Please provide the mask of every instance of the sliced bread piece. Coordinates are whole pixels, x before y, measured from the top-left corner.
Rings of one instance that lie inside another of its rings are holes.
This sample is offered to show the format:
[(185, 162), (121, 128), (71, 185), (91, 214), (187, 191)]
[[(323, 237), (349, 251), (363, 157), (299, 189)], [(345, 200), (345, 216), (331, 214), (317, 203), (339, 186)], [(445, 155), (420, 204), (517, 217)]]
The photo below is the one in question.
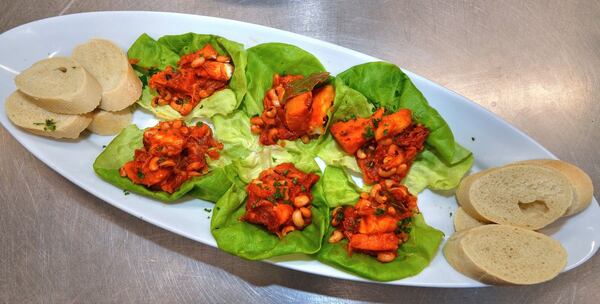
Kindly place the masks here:
[(29, 132), (39, 135), (56, 138), (77, 138), (84, 129), (91, 123), (92, 119), (90, 114), (77, 115), (63, 114), (59, 114), (48, 111), (40, 107), (28, 96), (18, 91), (14, 91), (7, 99), (5, 103), (5, 107), (8, 118), (16, 125), (24, 129)]
[(547, 281), (558, 275), (565, 267), (567, 260), (567, 252), (559, 242), (543, 234), (513, 226), (492, 224), (477, 227), (454, 234), (447, 242), (443, 250), (446, 259), (456, 270), (470, 277), (483, 282), (493, 284), (535, 284)]
[(142, 83), (131, 67), (125, 54), (119, 47), (110, 41), (102, 39), (93, 39), (85, 43), (78, 46), (73, 50), (73, 58), (78, 62), (98, 80), (102, 87), (102, 99), (99, 107), (104, 110), (109, 111), (117, 111), (122, 110), (137, 101), (141, 95), (142, 89)]
[(102, 89), (98, 81), (79, 64), (71, 58), (63, 57), (54, 57), (39, 61), (15, 77), (15, 83), (19, 90), (33, 98), (34, 102), (41, 107), (52, 112), (66, 114), (79, 114), (91, 112), (99, 105), (101, 97)]
[(575, 165), (563, 161), (552, 159), (538, 159), (534, 160), (529, 160), (516, 163), (517, 164), (521, 163), (526, 164), (536, 164), (541, 165), (558, 170), (567, 178), (573, 187), (574, 193), (572, 204), (567, 210), (564, 216), (569, 216), (577, 213), (585, 209), (591, 202), (593, 198), (593, 186), (592, 181), (588, 174)]
[(455, 231), (461, 231), (480, 226), (488, 224), (488, 222), (483, 222), (476, 219), (472, 217), (467, 213), (466, 213), (462, 207), (460, 207), (455, 211), (453, 220)]
[(457, 201), (469, 215), (478, 220), (521, 227), (527, 229), (535, 230), (540, 229), (553, 222), (564, 214), (571, 204), (573, 195), (573, 189), (568, 179), (554, 169), (537, 165), (519, 164), (506, 166), (488, 170), (464, 179), (457, 190)]
[(91, 123), (87, 128), (89, 130), (94, 133), (101, 135), (114, 135), (120, 132), (124, 128), (129, 125), (132, 119), (132, 114), (130, 108), (127, 108), (117, 112), (111, 112), (98, 109), (92, 113), (93, 119)]

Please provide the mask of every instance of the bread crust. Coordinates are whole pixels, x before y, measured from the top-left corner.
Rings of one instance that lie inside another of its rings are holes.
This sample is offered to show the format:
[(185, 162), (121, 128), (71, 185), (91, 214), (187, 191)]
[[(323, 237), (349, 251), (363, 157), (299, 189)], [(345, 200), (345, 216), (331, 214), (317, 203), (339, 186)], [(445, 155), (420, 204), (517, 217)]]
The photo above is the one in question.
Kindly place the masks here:
[[(99, 79), (104, 79), (111, 78), (111, 80), (106, 82), (100, 81), (102, 88), (102, 98), (99, 106), (101, 110), (110, 111), (119, 111), (128, 107), (134, 103), (140, 98), (142, 91), (142, 84), (140, 80), (129, 63), (126, 55), (119, 47), (112, 42), (104, 39), (93, 39), (85, 43), (76, 47), (73, 52), (73, 58), (83, 66), (95, 77)], [(111, 71), (108, 75), (101, 75), (99, 70), (94, 67), (94, 65), (102, 64), (101, 62), (108, 64), (108, 62), (116, 63), (116, 68)], [(118, 84), (109, 88), (107, 82), (115, 82)], [(95, 61), (90, 58), (97, 58)], [(90, 52), (96, 52), (95, 54)]]
[(114, 135), (119, 133), (125, 127), (130, 124), (132, 118), (132, 114), (130, 108), (127, 108), (120, 111), (115, 112), (111, 112), (98, 109), (92, 113), (93, 120), (92, 121), (87, 128), (89, 130), (94, 133), (101, 135)]
[(477, 211), (471, 203), (469, 195), (469, 191), (473, 182), (478, 178), (484, 174), (495, 169), (492, 168), (475, 173), (463, 178), (460, 183), (455, 193), (456, 198), (459, 205), (463, 210), (466, 213), (472, 218), (478, 221), (483, 222), (490, 222)]
[(470, 216), (462, 207), (458, 207), (454, 214), (453, 220), (455, 231), (461, 231), (480, 226), (485, 225), (490, 223), (488, 222), (483, 222), (476, 219)]

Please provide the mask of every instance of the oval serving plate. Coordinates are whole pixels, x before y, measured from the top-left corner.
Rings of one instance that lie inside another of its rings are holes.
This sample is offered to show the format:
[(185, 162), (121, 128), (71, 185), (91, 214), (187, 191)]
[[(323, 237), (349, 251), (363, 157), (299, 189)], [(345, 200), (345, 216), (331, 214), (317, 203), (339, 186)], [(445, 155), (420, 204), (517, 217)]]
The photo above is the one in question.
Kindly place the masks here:
[[(69, 55), (73, 47), (94, 37), (110, 39), (126, 50), (140, 34), (145, 32), (154, 37), (189, 32), (217, 34), (242, 43), (247, 47), (266, 42), (283, 42), (297, 45), (314, 54), (333, 75), (354, 65), (379, 59), (335, 45), (288, 32), (248, 23), (209, 17), (169, 13), (143, 12), (97, 12), (63, 16), (36, 21), (10, 30), (0, 35), (0, 97), (3, 101), (15, 88), (13, 80), (15, 75), (35, 62), (46, 57)], [(0, 122), (28, 150), (47, 165), (77, 185), (114, 206), (139, 218), (175, 233), (211, 246), (217, 246), (209, 228), (210, 220), (203, 208), (212, 208), (212, 204), (198, 200), (189, 200), (182, 204), (168, 205), (133, 194), (125, 196), (123, 191), (101, 180), (93, 172), (92, 163), (112, 137), (89, 134), (76, 141), (58, 141), (26, 133), (9, 123), (3, 105), (0, 109)], [(475, 157), (474, 171), (515, 161), (536, 158), (556, 158), (551, 153), (526, 135), (493, 114), (467, 99), (415, 74), (405, 71), (433, 106), (442, 114), (452, 129), (458, 142), (473, 152)], [(600, 209), (595, 199), (586, 210), (577, 215), (559, 220), (542, 231), (561, 242), (568, 252), (567, 271), (582, 264), (596, 252), (600, 238)], [(385, 284), (438, 287), (473, 287), (486, 286), (455, 271), (445, 260), (440, 250), (430, 265), (419, 275)], [(419, 206), (429, 224), (445, 233), (447, 239), (453, 232), (451, 215), (457, 207), (453, 196), (444, 196), (427, 190), (419, 195)], [(278, 258), (269, 261), (283, 267), (338, 278), (357, 280), (363, 279), (303, 257), (294, 259)], [(134, 115), (134, 121), (140, 128), (156, 124), (154, 117), (137, 110)]]

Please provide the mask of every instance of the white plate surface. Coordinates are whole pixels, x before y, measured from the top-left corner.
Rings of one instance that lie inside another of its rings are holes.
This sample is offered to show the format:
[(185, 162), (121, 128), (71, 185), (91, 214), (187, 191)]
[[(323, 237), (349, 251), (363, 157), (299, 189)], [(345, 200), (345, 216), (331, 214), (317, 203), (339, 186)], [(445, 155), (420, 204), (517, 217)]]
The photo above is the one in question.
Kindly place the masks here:
[[(191, 32), (216, 34), (244, 44), (247, 48), (264, 42), (283, 42), (296, 45), (315, 55), (334, 76), (354, 65), (379, 59), (335, 45), (288, 32), (241, 22), (209, 17), (168, 13), (140, 12), (97, 12), (56, 17), (37, 21), (17, 27), (0, 35), (0, 100), (4, 100), (15, 88), (13, 77), (40, 59), (60, 55), (69, 55), (74, 46), (95, 37), (110, 39), (126, 50), (140, 34), (145, 32), (155, 38), (165, 35)], [(88, 135), (77, 141), (59, 141), (33, 135), (20, 130), (9, 122), (3, 105), (0, 109), (0, 122), (18, 141), (39, 159), (74, 183), (110, 204), (146, 221), (183, 236), (213, 246), (217, 245), (209, 230), (210, 221), (204, 208), (212, 208), (212, 204), (198, 200), (192, 200), (176, 205), (168, 205), (133, 194), (124, 197), (123, 191), (99, 179), (92, 170), (92, 163), (112, 137)], [(555, 158), (551, 153), (526, 135), (493, 114), (465, 98), (415, 74), (405, 71), (429, 101), (442, 115), (450, 125), (458, 142), (473, 152), (475, 157), (473, 172), (515, 161), (536, 158)], [(600, 208), (595, 200), (588, 209), (572, 217), (559, 220), (543, 231), (561, 242), (568, 252), (567, 271), (582, 264), (596, 252), (600, 238)], [(474, 287), (485, 286), (457, 272), (446, 262), (440, 250), (430, 266), (417, 276), (388, 283), (399, 285), (442, 287)], [(419, 195), (419, 206), (429, 224), (443, 231), (447, 239), (453, 232), (451, 215), (457, 207), (454, 197), (447, 197), (427, 190)], [(304, 257), (299, 259), (279, 258), (271, 260), (279, 266), (321, 275), (353, 280), (363, 280), (355, 276), (335, 269)], [(136, 110), (133, 121), (141, 127), (153, 126), (156, 121), (152, 116)]]

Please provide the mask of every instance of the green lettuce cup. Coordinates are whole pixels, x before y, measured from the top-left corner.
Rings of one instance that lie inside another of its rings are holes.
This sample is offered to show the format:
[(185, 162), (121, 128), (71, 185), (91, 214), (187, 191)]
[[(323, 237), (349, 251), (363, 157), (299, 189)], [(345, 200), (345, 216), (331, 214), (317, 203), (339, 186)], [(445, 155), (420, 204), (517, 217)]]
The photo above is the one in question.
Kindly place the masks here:
[(293, 162), (298, 168), (305, 167), (310, 171), (318, 167), (314, 161), (317, 151), (319, 140), (313, 140), (308, 144), (304, 144), (301, 140), (291, 141), (285, 141), (285, 146), (276, 145), (264, 146), (259, 143), (259, 137), (251, 132), (250, 117), (261, 114), (263, 110), (263, 99), (266, 93), (272, 86), (273, 74), (280, 74), (309, 76), (315, 73), (325, 72), (325, 68), (315, 56), (296, 46), (282, 43), (265, 43), (247, 49), (248, 59), (246, 74), (248, 86), (248, 91), (240, 108), (228, 114), (218, 114), (211, 117), (215, 128), (215, 135), (224, 145), (220, 162), (224, 164), (232, 164), (242, 181), (248, 183), (264, 169), (286, 162)]
[[(461, 146), (456, 142), (449, 126), (437, 111), (431, 106), (405, 73), (396, 66), (385, 62), (371, 62), (352, 67), (338, 75), (335, 80), (336, 96), (334, 103), (334, 112), (331, 118), (330, 123), (357, 117), (369, 117), (376, 108), (382, 107), (391, 112), (395, 112), (402, 108), (411, 109), (414, 122), (422, 124), (428, 129), (430, 133), (427, 139), (424, 151), (418, 155), (403, 183), (407, 186), (412, 193), (418, 193), (427, 188), (438, 190), (448, 190), (456, 187), (464, 175), (471, 168), (473, 161), (472, 153)], [(356, 172), (361, 172), (353, 156), (344, 152), (335, 141), (332, 135), (328, 134), (319, 145), (317, 155), (329, 165), (340, 166)]]
[(136, 125), (130, 125), (124, 129), (109, 143), (101, 154), (96, 159), (93, 165), (94, 172), (104, 180), (112, 184), (121, 189), (149, 197), (165, 203), (174, 203), (179, 202), (181, 198), (188, 194), (191, 197), (201, 199), (212, 202), (215, 202), (225, 194), (237, 178), (234, 168), (230, 166), (211, 168), (208, 174), (190, 179), (181, 185), (179, 189), (173, 193), (169, 193), (162, 191), (153, 191), (142, 185), (133, 183), (129, 178), (121, 176), (119, 171), (122, 166), (129, 161), (133, 160), (135, 150), (143, 147), (143, 134), (144, 130), (140, 130)]
[(248, 56), (248, 61), (246, 75), (248, 86), (248, 92), (244, 99), (242, 108), (249, 117), (260, 115), (263, 110), (263, 99), (267, 91), (272, 87), (273, 77), (274, 74), (287, 75), (302, 75), (306, 77), (312, 74), (326, 72), (325, 68), (315, 56), (308, 52), (296, 46), (283, 43), (266, 43), (252, 47), (247, 50)]
[[(197, 118), (204, 117), (209, 118), (217, 114), (228, 114), (234, 111), (241, 103), (247, 91), (246, 76), (245, 72), (247, 60), (246, 52), (242, 44), (215, 35), (188, 33), (179, 35), (167, 35), (155, 40), (146, 34), (142, 34), (128, 50), (128, 57), (135, 62), (134, 67), (143, 83), (142, 95), (137, 104), (162, 119), (168, 120), (173, 119), (183, 119), (187, 121)], [(205, 44), (209, 44), (220, 54), (225, 54), (230, 57), (234, 66), (234, 71), (227, 87), (202, 100), (191, 112), (184, 117), (168, 105), (151, 106), (151, 101), (158, 94), (148, 86), (148, 81), (153, 74), (170, 66), (176, 68), (181, 56), (194, 52), (202, 48)]]
[(297, 230), (290, 232), (281, 238), (267, 230), (262, 226), (239, 220), (246, 212), (245, 204), (247, 195), (244, 183), (235, 183), (216, 203), (211, 221), (211, 231), (219, 248), (231, 254), (250, 260), (261, 260), (279, 256), (299, 253), (304, 254), (313, 254), (320, 250), (321, 244), (329, 217), (329, 209), (324, 199), (323, 183), (320, 179), (313, 187), (312, 192), (313, 198), (311, 212), (311, 223), (302, 230)]
[[(393, 281), (416, 275), (430, 264), (437, 252), (444, 234), (440, 231), (426, 224), (422, 214), (418, 213), (414, 217), (412, 222), (409, 240), (398, 248), (396, 260), (388, 263), (379, 262), (375, 257), (354, 251), (350, 256), (347, 250), (347, 239), (333, 244), (327, 241), (335, 229), (331, 226), (328, 215), (327, 228), (320, 251), (315, 254), (316, 259), (323, 263), (356, 275), (375, 281)], [(322, 177), (324, 189), (332, 189), (323, 193), (329, 209), (341, 206), (354, 205), (359, 197), (358, 188), (342, 168), (334, 167), (327, 167)]]

